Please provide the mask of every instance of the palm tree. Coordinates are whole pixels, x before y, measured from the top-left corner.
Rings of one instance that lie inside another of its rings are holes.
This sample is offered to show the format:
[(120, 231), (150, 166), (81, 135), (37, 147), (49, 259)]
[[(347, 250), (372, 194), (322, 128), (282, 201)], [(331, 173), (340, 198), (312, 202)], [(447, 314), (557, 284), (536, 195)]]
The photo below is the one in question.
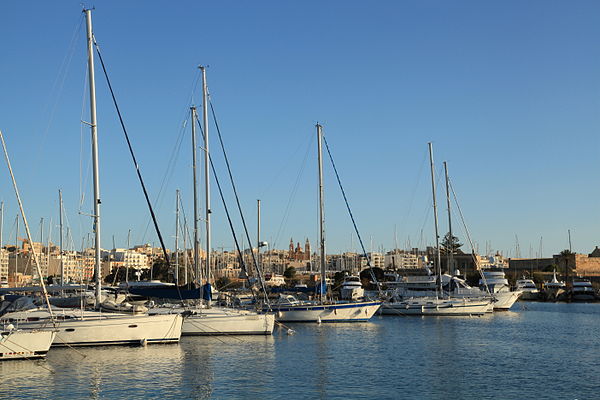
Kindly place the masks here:
[(565, 267), (565, 271), (564, 280), (566, 284), (568, 282), (569, 268), (569, 260), (575, 253), (568, 249), (562, 250), (559, 254), (561, 260), (564, 261)]

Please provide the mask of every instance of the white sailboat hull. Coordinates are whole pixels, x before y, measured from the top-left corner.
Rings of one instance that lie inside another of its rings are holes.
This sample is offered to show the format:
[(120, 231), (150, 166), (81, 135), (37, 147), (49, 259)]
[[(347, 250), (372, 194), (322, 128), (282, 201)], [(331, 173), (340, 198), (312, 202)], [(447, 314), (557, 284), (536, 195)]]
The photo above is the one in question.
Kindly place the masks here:
[(203, 335), (268, 335), (272, 334), (275, 322), (275, 318), (273, 314), (260, 314), (245, 310), (241, 310), (219, 307), (208, 308), (186, 309), (180, 307), (172, 308), (159, 308), (151, 309), (150, 314), (157, 314), (178, 313), (184, 316), (182, 331), (182, 335), (186, 336)]
[[(52, 346), (89, 346), (135, 344), (174, 343), (180, 341), (183, 319), (180, 315), (138, 315), (116, 314), (74, 310), (63, 310), (54, 314), (58, 317), (55, 337)], [(28, 329), (51, 328), (52, 324), (47, 310), (37, 310), (8, 314), (3, 317), (22, 329)]]
[(451, 316), (459, 316), (482, 315), (490, 311), (490, 300), (486, 299), (477, 300), (466, 298), (462, 298), (444, 299), (420, 297), (421, 298), (411, 298), (397, 302), (384, 302), (381, 310), (383, 314), (390, 315)]
[(56, 335), (56, 331), (50, 330), (14, 330), (10, 331), (1, 332), (0, 337), (0, 360), (32, 359), (45, 357)]
[(309, 304), (277, 306), (273, 306), (273, 311), (275, 311), (277, 321), (286, 322), (352, 322), (369, 321), (381, 306), (381, 302), (376, 301), (374, 302), (358, 302), (354, 303), (318, 304), (313, 305)]
[(268, 335), (272, 334), (274, 328), (275, 318), (274, 314), (246, 314), (230, 315), (225, 313), (213, 314), (200, 313), (185, 317), (182, 331), (182, 335)]

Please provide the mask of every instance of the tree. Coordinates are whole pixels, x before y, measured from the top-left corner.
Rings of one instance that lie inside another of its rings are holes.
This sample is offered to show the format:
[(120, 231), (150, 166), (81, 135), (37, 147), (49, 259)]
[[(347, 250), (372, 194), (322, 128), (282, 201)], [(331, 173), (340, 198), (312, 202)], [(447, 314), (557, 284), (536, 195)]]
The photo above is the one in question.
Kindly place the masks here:
[(228, 277), (224, 276), (217, 279), (215, 283), (217, 289), (223, 289), (231, 285), (231, 279)]
[(290, 266), (291, 267), (287, 267), (283, 274), (286, 279), (292, 280), (296, 274), (296, 271), (294, 267)]
[(443, 254), (447, 254), (448, 251), (450, 251), (454, 254), (462, 254), (462, 251), (460, 249), (463, 245), (456, 236), (452, 235), (448, 232), (444, 237), (440, 245), (440, 252)]
[[(569, 260), (573, 257), (575, 253), (568, 249), (565, 249), (559, 253), (561, 259), (564, 263), (565, 269), (564, 280), (566, 284), (568, 282), (569, 272)], [(572, 269), (576, 266), (574, 265), (570, 268)]]

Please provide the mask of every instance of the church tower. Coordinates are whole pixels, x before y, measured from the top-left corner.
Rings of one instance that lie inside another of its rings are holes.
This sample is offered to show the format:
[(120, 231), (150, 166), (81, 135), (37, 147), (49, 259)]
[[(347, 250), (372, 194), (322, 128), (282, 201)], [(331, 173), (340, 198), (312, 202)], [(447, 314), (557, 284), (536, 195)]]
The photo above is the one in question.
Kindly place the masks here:
[(294, 253), (294, 247), (293, 238), (290, 239), (289, 250), (289, 256), (292, 257)]
[(305, 249), (304, 253), (305, 260), (310, 260), (311, 252), (311, 251), (310, 243), (307, 237), (305, 244)]

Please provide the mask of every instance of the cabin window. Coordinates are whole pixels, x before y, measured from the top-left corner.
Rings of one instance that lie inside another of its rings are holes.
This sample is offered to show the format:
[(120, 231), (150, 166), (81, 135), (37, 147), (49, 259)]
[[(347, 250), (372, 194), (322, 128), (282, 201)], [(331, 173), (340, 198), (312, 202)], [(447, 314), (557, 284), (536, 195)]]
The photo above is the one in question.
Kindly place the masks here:
[(68, 328), (64, 330), (67, 332), (73, 332), (76, 330), (73, 328)]
[(136, 325), (130, 325), (127, 327), (131, 328), (135, 328), (138, 326)]

